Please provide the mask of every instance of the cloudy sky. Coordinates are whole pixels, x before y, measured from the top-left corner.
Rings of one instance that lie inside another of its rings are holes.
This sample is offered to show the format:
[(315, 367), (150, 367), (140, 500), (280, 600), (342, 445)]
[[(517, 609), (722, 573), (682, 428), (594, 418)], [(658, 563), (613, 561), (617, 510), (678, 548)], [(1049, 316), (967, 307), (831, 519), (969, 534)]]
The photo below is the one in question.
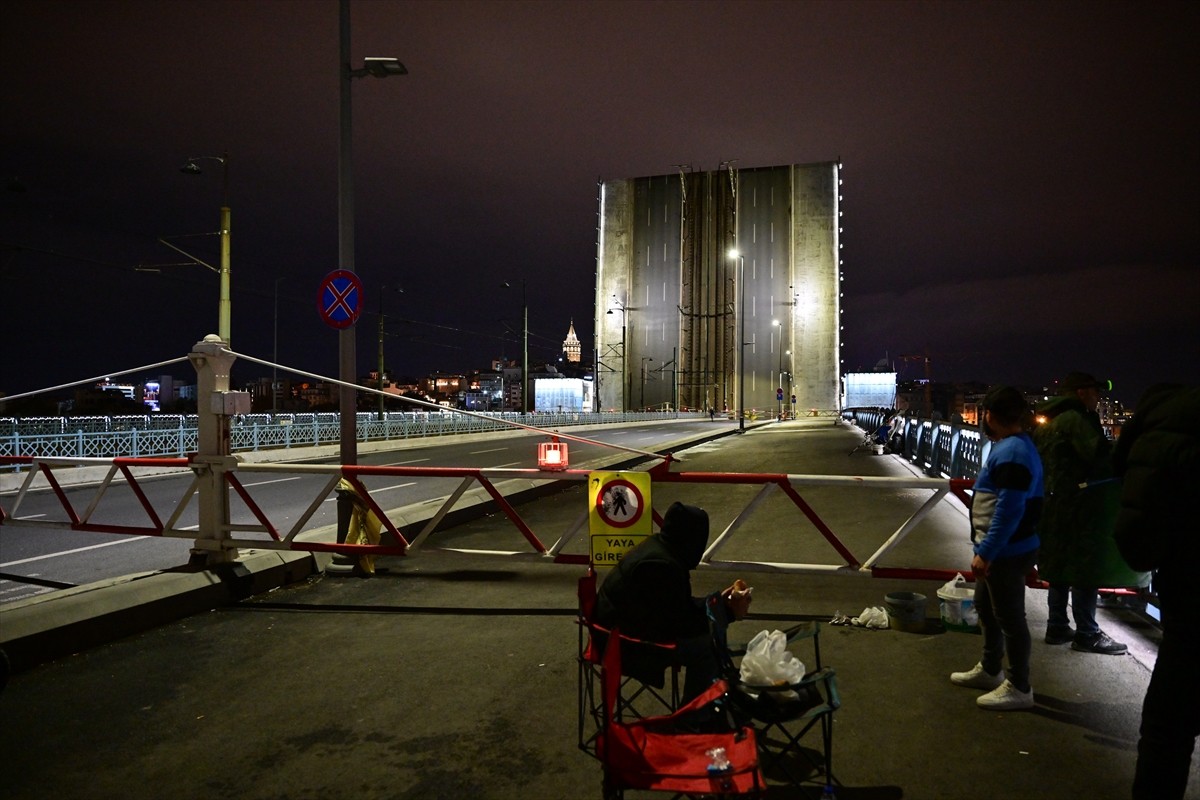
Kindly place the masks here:
[[(1196, 96), (1198, 4), (1167, 2), (408, 2), (352, 0), (352, 57), (397, 56), (408, 76), (353, 81), (357, 270), (366, 288), (357, 359), (363, 372), (375, 363), (381, 302), (388, 368), (403, 374), (473, 369), (519, 351), (520, 294), (499, 285), (528, 281), (532, 358), (555, 356), (572, 318), (587, 353), (592, 341), (598, 180), (672, 173), (678, 163), (707, 171), (730, 159), (745, 167), (838, 160), (844, 165), (845, 370), (869, 369), (882, 359), (927, 353), (934, 379), (1044, 385), (1075, 368), (1110, 376), (1127, 403), (1155, 380), (1200, 381), (1200, 128)], [(187, 156), (229, 154), (234, 350), (319, 374), (337, 376), (337, 336), (316, 314), (319, 281), (337, 266), (338, 3), (334, 0), (7, 2), (0, 11), (0, 157), (6, 186), (0, 217), (0, 391), (14, 394), (180, 357), (216, 326), (217, 276), (195, 265), (140, 272), (136, 267), (182, 260), (157, 238), (216, 231), (222, 190), (220, 164), (204, 160), (200, 177), (178, 172)], [(178, 240), (206, 261), (217, 263), (212, 236)], [(263, 374), (263, 368), (242, 363), (234, 378)]]

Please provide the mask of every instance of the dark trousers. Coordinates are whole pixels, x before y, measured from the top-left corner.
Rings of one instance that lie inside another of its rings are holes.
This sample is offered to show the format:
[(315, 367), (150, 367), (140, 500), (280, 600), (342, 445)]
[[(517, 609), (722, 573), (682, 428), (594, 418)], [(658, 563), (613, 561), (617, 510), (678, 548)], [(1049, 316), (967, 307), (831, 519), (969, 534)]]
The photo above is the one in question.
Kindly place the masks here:
[[(1200, 734), (1200, 685), (1197, 681), (1196, 672), (1200, 651), (1197, 626), (1200, 622), (1200, 611), (1194, 598), (1177, 598), (1191, 604), (1181, 616), (1164, 586), (1161, 591), (1163, 634), (1155, 666), (1144, 701), (1136, 770), (1132, 794), (1134, 800), (1182, 800), (1186, 793), (1195, 738)], [(1186, 592), (1195, 592), (1191, 586), (1183, 586)]]
[(989, 575), (976, 581), (974, 602), (978, 613), (984, 641), (982, 664), (987, 673), (995, 674), (1001, 672), (1006, 652), (1009, 664), (1009, 679), (1020, 691), (1029, 691), (1031, 637), (1026, 620), (1025, 603), (1025, 579), (1037, 561), (1037, 549), (1029, 553), (1009, 558), (999, 558), (991, 562)]

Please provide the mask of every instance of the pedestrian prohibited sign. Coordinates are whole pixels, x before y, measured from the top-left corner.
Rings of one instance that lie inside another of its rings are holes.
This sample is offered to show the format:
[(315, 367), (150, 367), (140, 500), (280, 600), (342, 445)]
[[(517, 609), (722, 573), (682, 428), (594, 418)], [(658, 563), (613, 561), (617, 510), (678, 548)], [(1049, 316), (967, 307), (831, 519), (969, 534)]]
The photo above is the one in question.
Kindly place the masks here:
[(591, 557), (593, 565), (613, 565), (629, 550), (652, 533), (652, 516), (650, 504), (650, 477), (647, 473), (595, 471), (589, 474), (589, 525), (591, 544)]

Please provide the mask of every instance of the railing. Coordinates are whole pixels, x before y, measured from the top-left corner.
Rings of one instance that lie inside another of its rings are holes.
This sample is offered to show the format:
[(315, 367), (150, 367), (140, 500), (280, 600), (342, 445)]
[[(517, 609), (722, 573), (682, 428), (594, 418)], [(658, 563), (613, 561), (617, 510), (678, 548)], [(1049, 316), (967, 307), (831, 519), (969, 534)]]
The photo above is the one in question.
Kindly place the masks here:
[[(198, 450), (198, 431), (196, 415), (153, 415), (125, 417), (80, 417), (0, 418), (0, 456), (27, 456), (53, 458), (183, 457)], [(499, 412), (477, 416), (444, 412), (387, 412), (382, 420), (369, 411), (357, 414), (356, 437), (359, 442), (380, 441), (509, 430), (513, 421), (545, 428), (624, 423), (705, 416), (698, 412), (556, 413), (521, 414), (513, 412)], [(230, 451), (237, 452), (339, 444), (340, 438), (339, 414), (332, 412), (296, 414), (255, 414), (234, 418), (230, 425)], [(15, 468), (1, 465), (0, 470)]]
[[(991, 442), (983, 437), (976, 426), (959, 423), (925, 420), (912, 415), (899, 416), (892, 430), (889, 445), (891, 450), (920, 468), (925, 474), (935, 477), (975, 479), (990, 450)], [(850, 419), (863, 430), (875, 431), (896, 413), (888, 409), (852, 409), (842, 412), (843, 417)]]

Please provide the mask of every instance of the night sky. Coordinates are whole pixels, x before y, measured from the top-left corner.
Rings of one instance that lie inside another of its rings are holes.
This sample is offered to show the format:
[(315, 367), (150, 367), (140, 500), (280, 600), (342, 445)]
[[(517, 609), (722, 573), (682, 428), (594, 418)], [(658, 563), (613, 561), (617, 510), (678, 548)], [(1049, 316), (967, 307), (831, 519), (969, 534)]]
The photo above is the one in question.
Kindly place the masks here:
[[(762, 2), (405, 2), (353, 0), (353, 65), (368, 56), (397, 56), (408, 76), (353, 81), (357, 270), (367, 289), (357, 359), (363, 374), (376, 363), (378, 310), (383, 297), (388, 370), (403, 375), (482, 368), (499, 355), (518, 357), (521, 310), (520, 281), (528, 286), (531, 361), (557, 357), (570, 319), (591, 358), (598, 180), (673, 173), (679, 163), (707, 171), (730, 159), (745, 167), (840, 160), (844, 167), (844, 371), (871, 369), (882, 359), (928, 354), (933, 379), (1046, 385), (1075, 368), (1111, 377), (1126, 404), (1154, 381), (1200, 381), (1200, 130), (1197, 99), (1199, 3)], [(338, 4), (333, 0), (74, 2), (9, 0), (0, 11), (0, 159), (5, 187), (0, 215), (0, 390), (10, 395), (176, 358), (217, 327), (217, 275), (193, 264), (144, 273), (134, 267), (182, 261), (157, 238), (216, 231), (222, 191), (221, 165), (205, 160), (200, 177), (178, 171), (187, 157), (229, 154), (234, 350), (270, 360), (276, 344), (280, 363), (337, 377), (337, 334), (317, 316), (320, 279), (337, 267)], [(179, 241), (203, 259), (217, 264), (216, 236)], [(904, 378), (924, 374), (916, 362), (895, 361)], [(234, 381), (267, 373), (243, 361)]]

